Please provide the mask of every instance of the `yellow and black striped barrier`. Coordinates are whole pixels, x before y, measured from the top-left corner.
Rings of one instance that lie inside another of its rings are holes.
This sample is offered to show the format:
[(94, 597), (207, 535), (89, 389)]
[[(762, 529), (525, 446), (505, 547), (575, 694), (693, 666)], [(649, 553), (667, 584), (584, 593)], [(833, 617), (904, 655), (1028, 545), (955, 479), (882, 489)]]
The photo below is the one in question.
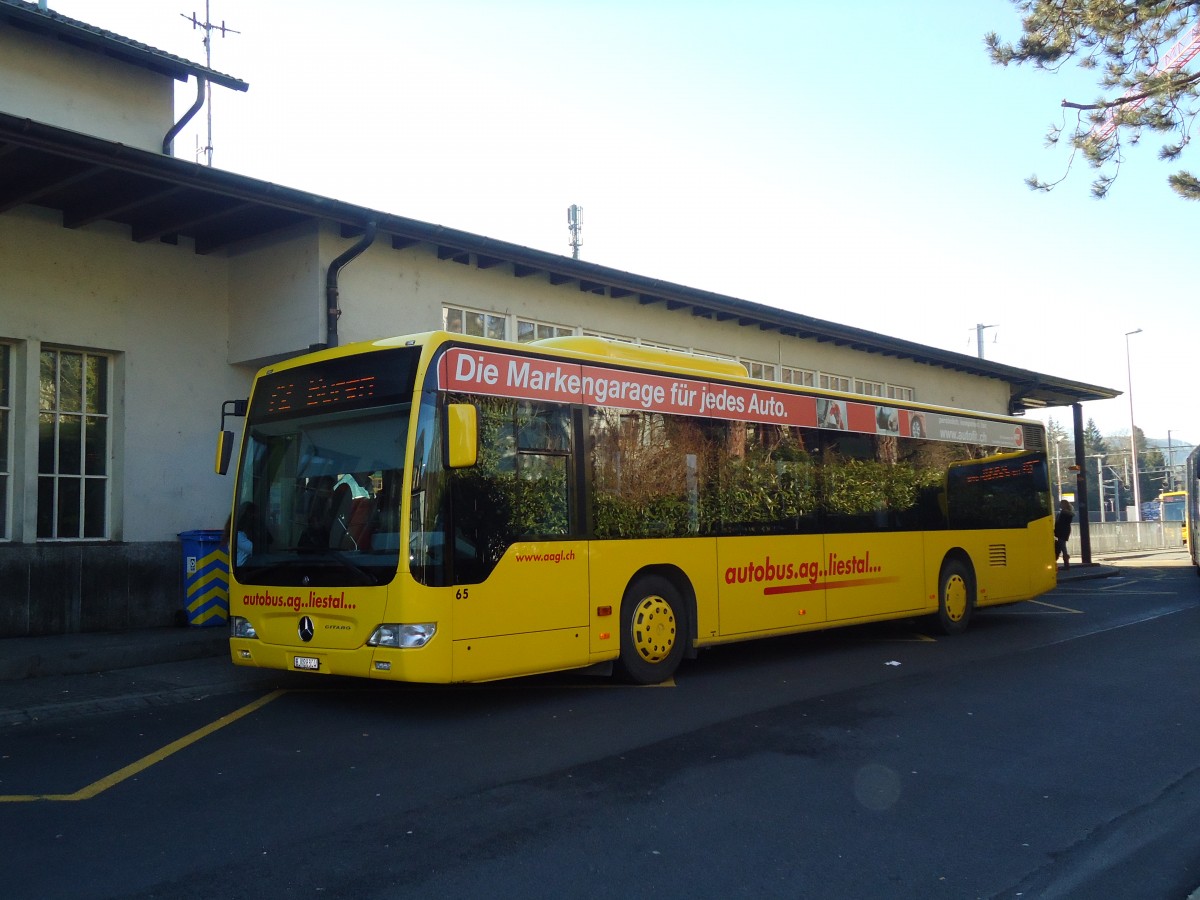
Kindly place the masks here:
[(188, 625), (214, 626), (227, 624), (229, 613), (229, 558), (227, 550), (222, 546), (223, 532), (210, 530), (183, 531), (179, 536), (183, 544), (184, 582), (184, 603)]

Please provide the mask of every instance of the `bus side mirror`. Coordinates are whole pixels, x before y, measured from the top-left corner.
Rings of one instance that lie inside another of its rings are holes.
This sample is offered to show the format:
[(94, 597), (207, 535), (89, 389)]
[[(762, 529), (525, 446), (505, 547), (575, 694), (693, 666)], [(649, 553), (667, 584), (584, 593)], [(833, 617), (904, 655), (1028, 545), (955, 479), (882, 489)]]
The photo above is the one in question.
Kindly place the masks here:
[(478, 423), (476, 407), (470, 404), (452, 403), (446, 406), (447, 433), (446, 438), (447, 467), (452, 468), (463, 468), (475, 466), (478, 456)]
[(234, 441), (233, 432), (224, 428), (226, 416), (245, 417), (249, 400), (243, 399), (229, 401), (224, 401), (222, 405), (220, 430), (218, 436), (215, 464), (215, 470), (218, 475), (227, 475), (228, 468), (232, 453)]
[(232, 431), (226, 430), (221, 430), (218, 435), (216, 452), (215, 469), (217, 475), (226, 475), (231, 457), (234, 441), (234, 435)]

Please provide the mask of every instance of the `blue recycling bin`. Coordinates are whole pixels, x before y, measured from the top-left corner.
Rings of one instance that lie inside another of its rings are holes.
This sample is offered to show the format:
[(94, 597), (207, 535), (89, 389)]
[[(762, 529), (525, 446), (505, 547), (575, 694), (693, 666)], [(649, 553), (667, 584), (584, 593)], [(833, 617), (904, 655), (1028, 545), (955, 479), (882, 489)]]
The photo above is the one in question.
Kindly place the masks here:
[(192, 530), (179, 533), (182, 546), (184, 585), (184, 607), (188, 624), (194, 626), (218, 626), (227, 624), (229, 615), (229, 557), (222, 545), (224, 532), (217, 530)]

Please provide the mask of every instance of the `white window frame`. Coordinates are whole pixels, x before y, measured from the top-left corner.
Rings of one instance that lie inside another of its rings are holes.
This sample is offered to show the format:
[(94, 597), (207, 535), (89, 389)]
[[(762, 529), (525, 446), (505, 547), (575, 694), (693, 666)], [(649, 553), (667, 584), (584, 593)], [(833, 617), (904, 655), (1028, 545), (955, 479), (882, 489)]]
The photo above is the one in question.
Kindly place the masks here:
[(752, 378), (765, 381), (777, 382), (778, 368), (776, 364), (762, 361), (747, 359), (738, 360), (746, 367), (749, 375)]
[(854, 385), (854, 392), (866, 396), (883, 398), (885, 395), (885, 383), (857, 378), (855, 378)]
[(820, 389), (840, 391), (847, 393), (851, 392), (852, 379), (848, 376), (825, 372), (820, 372), (818, 375), (818, 381)]
[(639, 346), (655, 349), (670, 351), (679, 353), (690, 354), (691, 352), (689, 348), (681, 346), (662, 343), (649, 341), (643, 339), (638, 342)]
[(913, 388), (905, 386), (895, 385), (889, 383), (886, 387), (886, 395), (888, 399), (903, 401), (911, 401), (915, 400), (915, 392)]
[[(451, 305), (442, 306), (442, 321), (444, 330), (455, 333), (466, 334), (493, 339), (506, 340), (508, 333), (508, 316), (504, 314), (495, 312)], [(479, 316), (483, 318), (483, 334), (475, 334), (467, 329), (468, 316)], [(451, 317), (455, 312), (460, 316), (461, 327), (451, 327)], [(492, 330), (498, 322), (499, 332), (498, 336)]]
[[(110, 539), (113, 519), (112, 500), (112, 481), (115, 467), (113, 423), (115, 380), (114, 358), (111, 353), (43, 344), (38, 351), (38, 405), (36, 420), (38, 431), (37, 482), (37, 540), (42, 542), (63, 541), (102, 541)], [(63, 402), (63, 359), (69, 356), (79, 358), (79, 406)], [(78, 533), (63, 533), (63, 489), (69, 485), (76, 486), (78, 493), (75, 507)], [(104, 382), (102, 408), (89, 393), (89, 362), (101, 367)], [(103, 453), (99, 472), (94, 467), (96, 463), (88, 458), (89, 436), (99, 429), (103, 437)], [(53, 383), (48, 396), (45, 369), (48, 357), (52, 357)], [(97, 502), (101, 505), (100, 528), (88, 530)], [(77, 454), (77, 471), (63, 471), (64, 449), (69, 468)], [(50, 495), (49, 524), (46, 528), (45, 490), (48, 486)], [(68, 432), (64, 437), (63, 424), (78, 425), (78, 438)], [(50, 460), (46, 458), (46, 424), (51, 428)]]
[(635, 338), (597, 331), (585, 329), (581, 331), (582, 336), (599, 338), (616, 342), (636, 345), (639, 341)]
[(786, 366), (781, 366), (781, 383), (803, 387), (816, 387), (816, 372), (809, 370)]
[[(568, 326), (527, 318), (516, 318), (515, 340), (519, 343), (527, 343), (548, 338), (571, 336), (576, 335), (577, 331), (573, 326)], [(532, 328), (532, 336), (526, 336), (522, 334), (522, 328)]]

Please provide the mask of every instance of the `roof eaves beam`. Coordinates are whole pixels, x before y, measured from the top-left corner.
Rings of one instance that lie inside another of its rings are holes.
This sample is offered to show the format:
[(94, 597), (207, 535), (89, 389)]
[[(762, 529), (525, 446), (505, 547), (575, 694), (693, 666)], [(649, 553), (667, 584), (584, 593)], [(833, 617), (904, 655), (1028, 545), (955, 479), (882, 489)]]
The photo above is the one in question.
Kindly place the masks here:
[(439, 260), (445, 261), (449, 260), (462, 264), (469, 264), (470, 255), (469, 251), (454, 247), (439, 245), (437, 249), (437, 255)]
[(183, 192), (185, 188), (175, 185), (156, 190), (130, 198), (124, 197), (119, 200), (112, 200), (67, 208), (63, 212), (63, 228), (76, 229), (103, 220), (114, 220), (123, 215), (143, 207), (167, 200)]
[(86, 166), (67, 175), (61, 175), (33, 183), (29, 180), (23, 181), (19, 186), (0, 197), (0, 212), (5, 212), (25, 203), (34, 203), (40, 198), (56, 190), (69, 187), (89, 179), (105, 169), (101, 166)]
[(257, 204), (249, 201), (226, 206), (200, 214), (181, 215), (176, 217), (162, 219), (152, 224), (136, 224), (132, 229), (132, 239), (137, 243), (145, 243), (172, 233), (178, 233), (234, 216), (240, 215), (256, 208)]
[(217, 227), (206, 233), (193, 231), (196, 255), (202, 256), (209, 255), (223, 248), (244, 240), (263, 237), (267, 235), (285, 231), (293, 227), (301, 220), (292, 214), (277, 215), (270, 221), (256, 220), (249, 217), (242, 217), (235, 223), (226, 227)]

